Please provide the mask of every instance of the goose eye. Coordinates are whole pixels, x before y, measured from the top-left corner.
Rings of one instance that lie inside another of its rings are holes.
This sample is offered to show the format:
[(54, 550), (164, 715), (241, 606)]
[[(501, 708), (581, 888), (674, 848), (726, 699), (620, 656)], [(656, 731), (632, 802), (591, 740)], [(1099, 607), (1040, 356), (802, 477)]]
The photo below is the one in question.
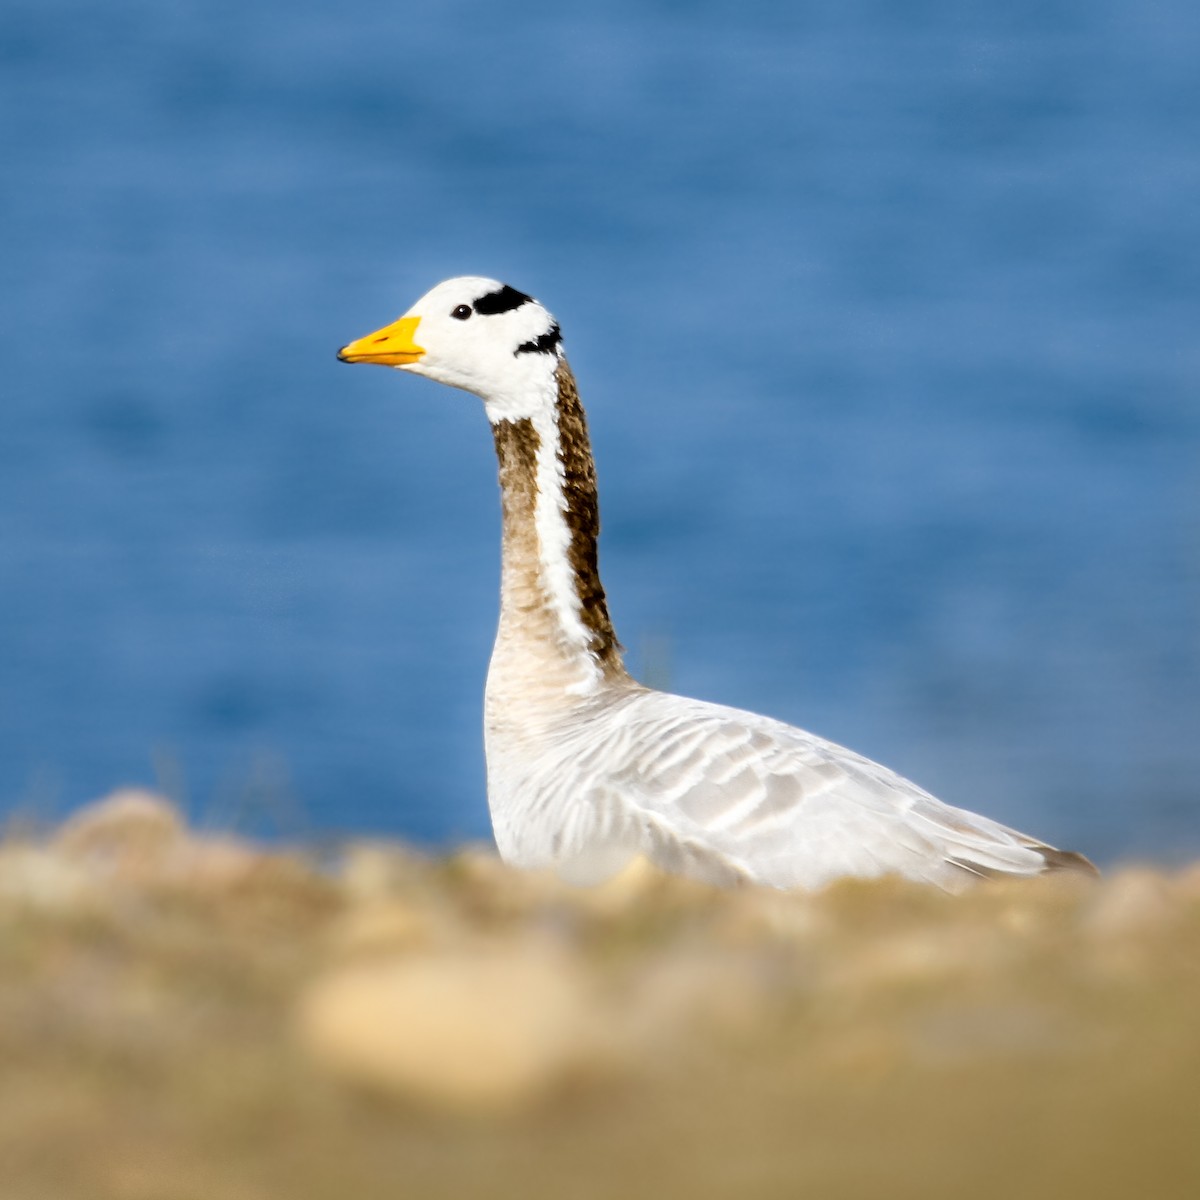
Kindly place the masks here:
[(452, 310), (450, 315), (454, 318), (460, 320), (466, 320), (471, 316), (472, 310), (470, 306), (461, 304)]

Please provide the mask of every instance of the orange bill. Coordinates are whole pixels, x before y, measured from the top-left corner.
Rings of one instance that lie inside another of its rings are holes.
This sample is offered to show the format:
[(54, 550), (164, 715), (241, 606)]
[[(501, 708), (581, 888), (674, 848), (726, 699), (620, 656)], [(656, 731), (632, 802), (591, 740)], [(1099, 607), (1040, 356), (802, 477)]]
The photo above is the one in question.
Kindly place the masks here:
[(391, 324), (344, 346), (338, 352), (339, 360), (352, 363), (373, 363), (381, 365), (396, 366), (414, 363), (424, 355), (425, 349), (415, 342), (414, 337), (420, 317), (402, 317)]

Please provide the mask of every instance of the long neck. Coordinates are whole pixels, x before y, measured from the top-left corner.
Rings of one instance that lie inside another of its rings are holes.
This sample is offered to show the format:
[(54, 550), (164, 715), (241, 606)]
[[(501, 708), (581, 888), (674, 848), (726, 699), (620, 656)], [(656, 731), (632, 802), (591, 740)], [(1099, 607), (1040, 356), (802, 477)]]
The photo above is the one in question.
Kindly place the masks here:
[(597, 569), (598, 508), (595, 471), (584, 414), (570, 367), (560, 358), (553, 373), (553, 391), (532, 417), (493, 420), (503, 511), (501, 618), (491, 669), (541, 687), (585, 695), (603, 683), (627, 679)]

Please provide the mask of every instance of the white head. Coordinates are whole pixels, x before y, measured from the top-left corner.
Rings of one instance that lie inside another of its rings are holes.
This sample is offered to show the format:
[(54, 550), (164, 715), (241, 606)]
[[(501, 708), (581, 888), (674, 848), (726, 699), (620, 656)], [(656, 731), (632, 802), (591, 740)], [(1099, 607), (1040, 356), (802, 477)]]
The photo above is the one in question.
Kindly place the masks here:
[(467, 276), (448, 280), (431, 289), (394, 323), (345, 346), (337, 353), (340, 361), (376, 363), (420, 375), (482, 396), (492, 422), (532, 417), (555, 398), (555, 372), (562, 353), (559, 327), (549, 312), (536, 300), (496, 280)]

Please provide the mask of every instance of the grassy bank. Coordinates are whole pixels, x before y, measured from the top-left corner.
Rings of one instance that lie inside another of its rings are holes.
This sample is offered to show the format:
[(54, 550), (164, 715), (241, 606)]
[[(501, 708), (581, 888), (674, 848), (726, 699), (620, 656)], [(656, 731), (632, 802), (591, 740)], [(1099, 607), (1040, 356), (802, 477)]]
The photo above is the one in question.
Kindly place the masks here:
[(1096, 883), (1075, 877), (981, 887), (961, 898), (891, 882), (838, 886), (812, 896), (715, 891), (641, 870), (589, 892), (508, 870), (481, 850), (432, 861), (387, 844), (350, 845), (326, 862), (190, 832), (163, 802), (126, 794), (38, 837), (12, 832), (0, 846), (0, 1195), (6, 1200), (371, 1200), (396, 1197), (940, 1197), (1200, 1196), (1200, 866), (1172, 874), (1129, 868)]

